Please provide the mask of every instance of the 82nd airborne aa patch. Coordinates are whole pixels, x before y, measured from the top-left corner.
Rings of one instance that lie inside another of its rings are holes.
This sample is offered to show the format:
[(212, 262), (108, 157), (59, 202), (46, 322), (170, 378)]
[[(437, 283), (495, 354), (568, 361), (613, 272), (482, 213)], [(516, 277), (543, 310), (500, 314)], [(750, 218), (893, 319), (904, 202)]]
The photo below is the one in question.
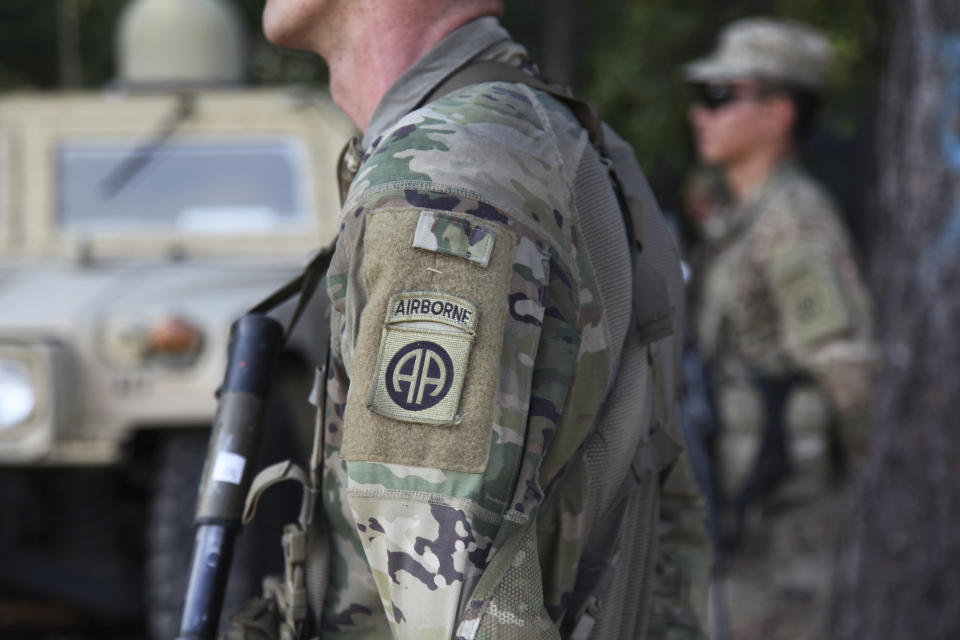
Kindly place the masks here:
[(366, 404), (371, 411), (396, 420), (435, 425), (453, 425), (460, 421), (457, 413), (470, 353), (476, 333), (478, 314), (476, 306), (464, 299), (444, 293), (428, 292), (403, 292), (392, 295), (389, 300), (373, 382)]

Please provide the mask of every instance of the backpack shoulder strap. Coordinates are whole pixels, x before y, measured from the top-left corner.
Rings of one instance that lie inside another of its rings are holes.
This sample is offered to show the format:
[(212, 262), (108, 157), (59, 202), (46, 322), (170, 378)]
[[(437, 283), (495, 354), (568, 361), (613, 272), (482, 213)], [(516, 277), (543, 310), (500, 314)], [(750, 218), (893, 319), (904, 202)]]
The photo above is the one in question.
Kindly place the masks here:
[(285, 329), (284, 340), (289, 339), (299, 319), (312, 297), (320, 281), (328, 270), (335, 248), (335, 241), (319, 251), (296, 277), (287, 282), (249, 310), (247, 313), (257, 313), (266, 314), (275, 309), (294, 296), (299, 294), (295, 309)]
[[(568, 90), (550, 84), (519, 68), (500, 62), (471, 62), (455, 71), (423, 99), (417, 108), (469, 85), (487, 82), (516, 82), (546, 92), (567, 106), (587, 132), (591, 143), (605, 166), (620, 209), (632, 251), (634, 289), (632, 314), (640, 345), (644, 347), (672, 333), (672, 310), (663, 278), (641, 252), (640, 232), (642, 212), (639, 207), (629, 207), (622, 184), (604, 144), (603, 124), (594, 105), (574, 97)], [(583, 550), (582, 569), (591, 569), (579, 577), (569, 611), (563, 623), (564, 637), (580, 640), (588, 637), (599, 613), (598, 601), (610, 586), (615, 569), (616, 540), (622, 524), (622, 518), (613, 518), (597, 524), (593, 537)], [(661, 470), (669, 466), (679, 453), (679, 447), (672, 441), (663, 428), (657, 428), (636, 452), (632, 468), (619, 486), (613, 503), (625, 509), (628, 497), (640, 482), (653, 481)]]
[[(569, 89), (552, 84), (518, 67), (495, 61), (469, 62), (455, 71), (419, 102), (417, 108), (469, 85), (490, 82), (510, 82), (521, 83), (549, 94), (567, 106), (588, 133), (591, 143), (607, 170), (611, 185), (616, 195), (630, 245), (642, 253), (642, 211), (640, 206), (630, 206), (618, 174), (604, 144), (603, 123), (595, 106), (572, 95)], [(634, 291), (644, 291), (644, 296), (634, 295), (634, 320), (644, 345), (672, 333), (672, 309), (663, 279), (642, 255), (631, 252), (634, 269)]]
[(587, 131), (592, 145), (599, 152), (603, 147), (603, 130), (602, 121), (595, 106), (574, 96), (568, 89), (549, 83), (517, 67), (502, 62), (490, 61), (469, 62), (452, 73), (422, 100), (417, 108), (466, 86), (488, 82), (511, 82), (524, 84), (547, 93), (564, 103)]

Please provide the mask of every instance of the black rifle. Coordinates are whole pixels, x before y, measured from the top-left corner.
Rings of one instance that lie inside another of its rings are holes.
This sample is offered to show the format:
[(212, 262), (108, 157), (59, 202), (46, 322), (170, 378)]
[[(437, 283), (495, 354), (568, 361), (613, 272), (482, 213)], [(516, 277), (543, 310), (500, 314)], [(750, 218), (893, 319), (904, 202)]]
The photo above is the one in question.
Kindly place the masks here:
[(723, 541), (731, 553), (735, 552), (743, 537), (747, 511), (751, 506), (760, 502), (777, 488), (790, 476), (793, 466), (789, 450), (789, 437), (786, 424), (786, 408), (790, 393), (798, 381), (798, 376), (788, 375), (777, 377), (756, 375), (753, 382), (755, 388), (760, 392), (763, 403), (765, 424), (761, 445), (755, 456), (752, 470), (738, 493), (732, 500), (733, 514), (732, 530), (721, 530)]
[(212, 640), (216, 635), (227, 582), (235, 539), (240, 530), (245, 499), (255, 472), (253, 462), (257, 457), (266, 401), (277, 360), (284, 341), (284, 329), (278, 321), (259, 313), (248, 313), (236, 321), (232, 327), (224, 382), (218, 392), (218, 405), (199, 492), (195, 521), (196, 533), (178, 640)]

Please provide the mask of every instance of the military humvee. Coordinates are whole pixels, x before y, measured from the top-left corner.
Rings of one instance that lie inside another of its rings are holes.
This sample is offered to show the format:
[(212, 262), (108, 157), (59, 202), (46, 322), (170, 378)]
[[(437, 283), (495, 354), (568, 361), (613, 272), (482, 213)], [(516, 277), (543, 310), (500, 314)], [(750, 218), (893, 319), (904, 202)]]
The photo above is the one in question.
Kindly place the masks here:
[[(324, 93), (207, 85), (237, 74), (231, 55), (213, 62), (196, 52), (175, 64), (127, 56), (118, 86), (100, 92), (0, 95), (0, 603), (36, 598), (57, 604), (35, 616), (73, 626), (81, 619), (128, 619), (146, 612), (155, 637), (173, 637), (189, 556), (193, 504), (215, 403), (214, 393), (223, 376), (229, 325), (243, 312), (299, 271), (311, 252), (335, 237), (339, 205), (334, 177), (337, 154), (353, 129)], [(278, 375), (280, 391), (300, 402), (273, 403), (265, 438), (295, 441), (311, 430), (305, 399), (322, 353), (323, 295), (317, 295), (289, 342)], [(123, 21), (120, 44), (150, 43), (136, 34), (185, 20), (174, 12), (186, 12), (207, 47), (219, 32), (235, 38), (223, 6), (212, 0), (149, 0), (132, 3)], [(190, 50), (168, 38), (162, 47)], [(11, 618), (0, 613), (0, 632)]]

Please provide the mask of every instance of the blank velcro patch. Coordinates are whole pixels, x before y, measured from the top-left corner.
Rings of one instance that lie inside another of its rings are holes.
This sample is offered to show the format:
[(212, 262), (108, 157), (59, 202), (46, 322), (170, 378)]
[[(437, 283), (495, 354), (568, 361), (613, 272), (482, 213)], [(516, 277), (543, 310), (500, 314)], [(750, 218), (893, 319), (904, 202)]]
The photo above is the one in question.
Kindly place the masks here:
[(395, 294), (389, 299), (374, 376), (366, 405), (371, 411), (396, 420), (435, 425), (453, 425), (460, 421), (457, 414), (471, 349), (475, 338), (478, 319), (477, 307), (465, 299), (443, 293), (415, 291)]
[(488, 266), (496, 238), (496, 233), (491, 227), (448, 213), (431, 210), (423, 210), (420, 214), (413, 240), (413, 247), (420, 249), (459, 257), (483, 267)]

